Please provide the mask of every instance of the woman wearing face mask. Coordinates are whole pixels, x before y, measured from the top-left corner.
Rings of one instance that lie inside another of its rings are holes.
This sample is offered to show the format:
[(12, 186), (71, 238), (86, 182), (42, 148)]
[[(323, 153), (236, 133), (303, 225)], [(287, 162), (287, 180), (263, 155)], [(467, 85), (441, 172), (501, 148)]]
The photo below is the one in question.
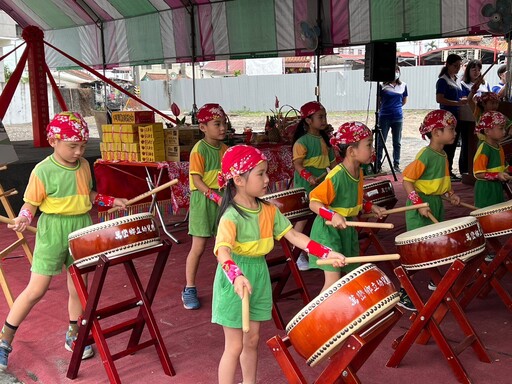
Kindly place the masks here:
[[(407, 85), (400, 80), (400, 67), (396, 65), (395, 73), (395, 77), (393, 81), (383, 83), (380, 92), (379, 125), (385, 142), (387, 138), (389, 130), (391, 129), (393, 145), (393, 167), (396, 172), (401, 172), (400, 167), (400, 158), (401, 142), (403, 119), (403, 112), (402, 107), (406, 104), (408, 95)], [(377, 174), (381, 171), (382, 164), (383, 144), (379, 134), (376, 137), (377, 157), (378, 161)]]

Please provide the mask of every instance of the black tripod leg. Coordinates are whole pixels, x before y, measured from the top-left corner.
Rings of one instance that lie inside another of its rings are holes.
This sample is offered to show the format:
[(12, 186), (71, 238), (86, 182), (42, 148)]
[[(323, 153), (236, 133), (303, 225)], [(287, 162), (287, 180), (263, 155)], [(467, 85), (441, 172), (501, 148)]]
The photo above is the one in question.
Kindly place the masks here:
[(393, 166), (392, 165), (391, 159), (387, 148), (384, 139), (382, 131), (380, 128), (377, 128), (378, 133), (380, 140), (382, 143), (382, 147), (384, 151), (385, 155), (384, 154), (383, 161), (387, 158), (388, 163), (390, 167), (391, 171), (393, 175), (394, 181), (397, 181), (397, 177)]

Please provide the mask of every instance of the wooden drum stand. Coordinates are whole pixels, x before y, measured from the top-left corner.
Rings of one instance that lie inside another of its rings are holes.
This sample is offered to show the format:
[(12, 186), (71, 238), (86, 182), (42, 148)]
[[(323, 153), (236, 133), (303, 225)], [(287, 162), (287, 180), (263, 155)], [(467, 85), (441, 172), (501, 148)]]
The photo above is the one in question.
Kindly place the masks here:
[[(467, 318), (459, 301), (485, 257), (485, 241), (480, 227), (475, 218), (465, 217), (431, 225), (404, 233), (396, 238), (395, 242), (402, 258), (402, 266), (395, 269), (395, 273), (417, 310), (411, 317), (412, 323), (408, 331), (393, 342), (395, 351), (387, 363), (387, 367), (398, 367), (413, 343), (426, 344), (432, 337), (460, 383), (471, 383), (470, 379), (457, 356), (471, 346), (479, 360), (488, 363), (492, 362), (483, 344)], [(424, 303), (409, 275), (419, 269), (424, 269), (436, 285), (436, 289)], [(455, 348), (451, 346), (440, 328), (442, 322), (448, 312), (451, 312), (465, 337)], [(449, 267), (444, 273), (440, 270), (439, 265)]]
[[(70, 273), (79, 296), (84, 312), (83, 316), (79, 321), (79, 331), (67, 373), (68, 378), (73, 379), (77, 377), (84, 349), (88, 345), (95, 343), (101, 356), (103, 364), (111, 383), (121, 383), (114, 361), (150, 346), (155, 346), (157, 352), (165, 374), (171, 376), (175, 375), (169, 356), (152, 312), (151, 307), (171, 249), (171, 244), (165, 239), (161, 245), (111, 258), (107, 258), (104, 254), (100, 255), (97, 264), (81, 266), (77, 261), (70, 268)], [(102, 308), (98, 308), (98, 304), (108, 271), (116, 265), (123, 265), (130, 281), (134, 294), (133, 298)], [(158, 252), (146, 289), (144, 289), (134, 265), (133, 260)], [(108, 338), (127, 331), (131, 331), (130, 338), (126, 349), (112, 355), (106, 342)], [(101, 327), (100, 320), (135, 308), (139, 308), (136, 317), (105, 329)], [(82, 275), (95, 271), (93, 280), (88, 294)], [(141, 343), (140, 338), (146, 325), (151, 338)]]
[(490, 206), (486, 208), (473, 211), (471, 215), (476, 217), (479, 221), (484, 233), (487, 243), (495, 252), (495, 258), (488, 264), (483, 262), (478, 270), (475, 282), (465, 291), (460, 303), (464, 309), (476, 296), (484, 297), (494, 288), (498, 295), (509, 310), (512, 311), (512, 297), (503, 286), (500, 281), (507, 273), (512, 273), (512, 200), (509, 201)]
[(348, 383), (360, 383), (357, 372), (400, 318), (402, 314), (396, 307), (399, 296), (391, 282), (386, 275), (372, 264), (364, 264), (343, 277), (319, 295), (292, 319), (286, 328), (287, 337), (275, 336), (266, 341), (286, 377), (288, 382), (305, 384), (307, 381), (288, 350), (291, 345), (299, 355), (306, 359), (306, 363), (312, 367), (327, 361), (328, 365), (314, 382), (328, 384), (341, 382)]
[[(19, 239), (4, 249), (0, 251), (0, 260), (1, 260), (18, 247), (21, 245), (31, 265), (33, 255), (30, 247), (24, 234), (20, 232), (14, 232)], [(0, 184), (0, 200), (8, 217), (0, 216), (0, 222), (5, 223), (11, 223), (16, 216), (8, 199), (7, 198), (18, 193), (16, 189), (12, 189), (5, 191)], [(5, 274), (0, 265), (0, 286), (1, 286), (8, 305), (11, 308), (14, 302), (14, 298), (11, 291)], [(7, 169), (7, 165), (0, 164), (0, 171)], [(33, 233), (36, 233), (36, 228), (32, 227), (26, 229)], [(3, 229), (4, 231), (8, 231), (7, 229)]]

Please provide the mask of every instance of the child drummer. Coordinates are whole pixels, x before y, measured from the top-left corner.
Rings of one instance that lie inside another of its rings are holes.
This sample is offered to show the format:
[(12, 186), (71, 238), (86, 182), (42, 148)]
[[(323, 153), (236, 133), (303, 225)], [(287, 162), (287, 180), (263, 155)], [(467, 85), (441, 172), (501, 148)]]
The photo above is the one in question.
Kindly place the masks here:
[[(54, 117), (47, 127), (47, 138), (53, 149), (53, 153), (36, 165), (31, 174), (24, 197), (24, 203), (17, 218), (8, 227), (19, 232), (24, 231), (31, 222), (38, 208), (41, 212), (35, 242), (30, 280), (27, 286), (15, 301), (8, 315), (0, 334), (0, 372), (7, 368), (9, 354), (12, 350), (11, 343), (18, 328), (34, 306), (42, 299), (48, 289), (53, 276), (61, 273), (63, 265), (67, 268), (73, 263), (68, 247), (68, 234), (91, 225), (92, 221), (89, 213), (93, 203), (101, 206), (125, 208), (127, 200), (99, 194), (92, 190), (92, 178), (89, 163), (83, 156), (89, 136), (88, 126), (80, 114), (73, 112), (61, 112)], [(71, 352), (78, 333), (77, 318), (82, 315), (82, 307), (69, 272), (67, 275), (69, 324), (64, 347)], [(85, 348), (82, 359), (91, 358), (94, 354), (90, 345)]]
[[(427, 137), (430, 141), (429, 145), (421, 149), (412, 162), (403, 170), (403, 185), (408, 198), (405, 206), (416, 205), (425, 202), (430, 204), (428, 208), (406, 211), (406, 227), (408, 231), (428, 225), (433, 224), (432, 217), (439, 221), (444, 221), (444, 208), (441, 196), (445, 195), (453, 205), (459, 205), (461, 199), (452, 189), (447, 156), (443, 149), (446, 144), (452, 144), (456, 136), (455, 127), (457, 122), (453, 114), (445, 110), (433, 110), (426, 115), (419, 129), (423, 139)], [(416, 310), (404, 290), (401, 289), (400, 305), (407, 309)], [(428, 289), (435, 290), (435, 284), (431, 281)]]
[[(318, 215), (315, 219), (311, 231), (311, 239), (323, 244), (348, 257), (359, 256), (359, 245), (358, 234), (354, 227), (347, 227), (346, 222), (351, 220), (363, 209), (366, 213), (371, 212), (382, 218), (383, 208), (363, 200), (363, 183), (364, 179), (362, 165), (371, 163), (374, 153), (372, 132), (367, 126), (359, 122), (346, 122), (339, 127), (330, 140), (331, 144), (338, 147), (343, 162), (332, 169), (324, 181), (310, 192), (310, 209)], [(324, 270), (324, 282), (323, 291), (341, 278), (342, 269), (328, 265), (318, 265), (315, 258), (310, 258), (310, 267)], [(343, 268), (343, 272), (348, 272), (358, 267), (355, 263)], [(331, 224), (327, 224), (328, 220)]]
[(475, 205), (479, 208), (483, 208), (492, 205), (500, 203), (505, 201), (504, 190), (501, 183), (511, 181), (512, 177), (509, 173), (512, 171), (512, 167), (506, 164), (503, 147), (500, 145), (500, 141), (505, 137), (507, 122), (507, 118), (501, 113), (497, 111), (490, 111), (483, 114), (475, 129), (477, 134), (482, 140), (479, 145), (474, 158), (473, 171), (476, 180), (474, 192), (475, 194)]

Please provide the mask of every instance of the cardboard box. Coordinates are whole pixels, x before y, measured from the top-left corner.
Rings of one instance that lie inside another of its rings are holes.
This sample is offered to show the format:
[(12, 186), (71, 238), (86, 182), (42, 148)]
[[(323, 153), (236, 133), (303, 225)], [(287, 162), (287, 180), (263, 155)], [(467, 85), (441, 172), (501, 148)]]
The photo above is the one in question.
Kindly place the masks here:
[(166, 146), (166, 161), (172, 161), (176, 162), (183, 161), (189, 161), (190, 155), (190, 153), (191, 149), (192, 151), (193, 145), (189, 145), (191, 146)]
[(203, 133), (199, 130), (198, 126), (179, 126), (173, 128), (165, 129), (164, 132), (166, 144), (171, 146), (182, 145), (188, 146), (193, 145), (198, 141), (202, 139)]
[(152, 123), (156, 122), (155, 121), (154, 111), (118, 111), (116, 112), (112, 112), (112, 123), (119, 124), (131, 124)]

